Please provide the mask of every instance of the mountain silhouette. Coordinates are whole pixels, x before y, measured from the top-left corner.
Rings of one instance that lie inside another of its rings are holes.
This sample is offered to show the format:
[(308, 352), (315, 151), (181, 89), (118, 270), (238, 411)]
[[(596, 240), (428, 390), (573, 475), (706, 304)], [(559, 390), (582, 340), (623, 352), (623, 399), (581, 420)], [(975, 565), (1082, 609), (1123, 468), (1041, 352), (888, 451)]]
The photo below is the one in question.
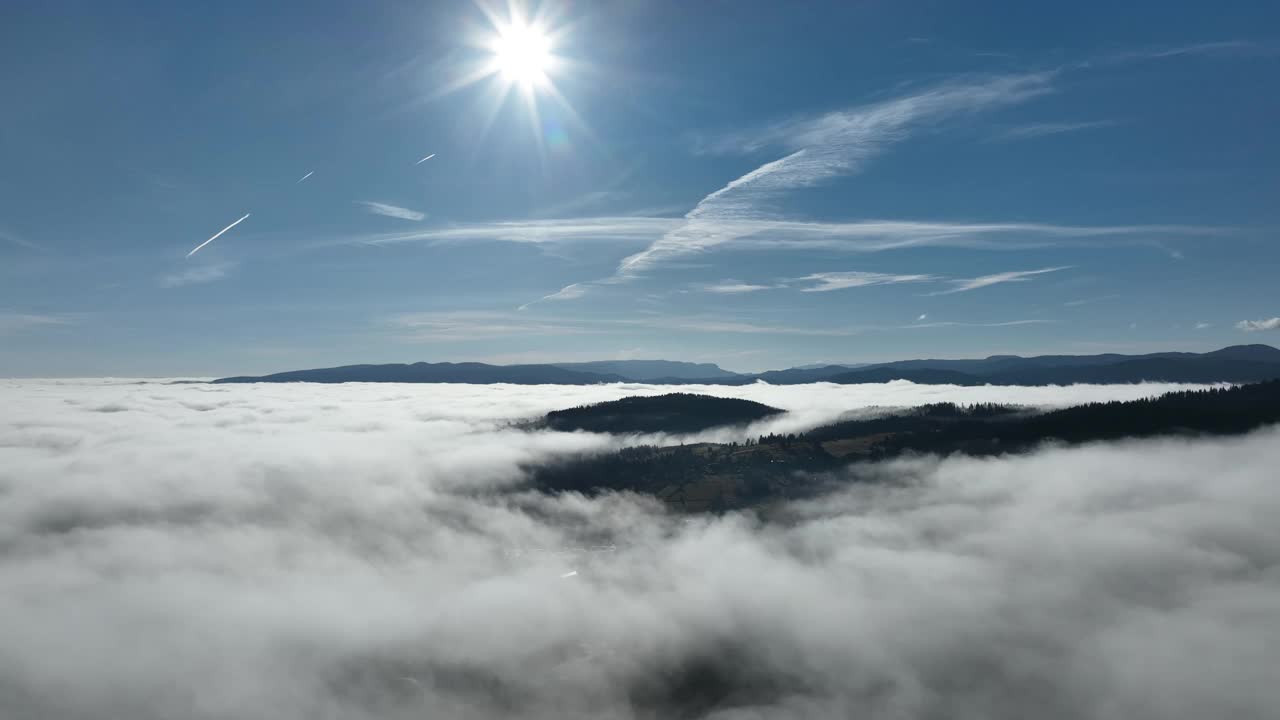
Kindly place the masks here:
[(589, 373), (566, 369), (557, 366), (536, 364), (499, 366), (480, 363), (419, 363), (407, 364), (353, 365), (330, 368), (291, 371), (258, 377), (241, 376), (218, 379), (214, 383), (293, 382), (331, 383), (362, 382), (509, 384), (560, 384), (577, 385), (622, 382), (628, 379), (617, 375)]
[(775, 370), (752, 374), (734, 374), (714, 364), (656, 360), (632, 361), (606, 361), (554, 364), (496, 365), (481, 363), (426, 363), (347, 366), (283, 372), (264, 376), (243, 376), (218, 379), (215, 383), (278, 382), (309, 382), (326, 383), (357, 382), (565, 384), (578, 385), (620, 382), (639, 382), (676, 385), (690, 384), (741, 385), (761, 381), (779, 385), (824, 382), (851, 384), (905, 380), (920, 384), (991, 385), (1039, 385), (1089, 383), (1109, 384), (1151, 381), (1199, 383), (1248, 383), (1280, 378), (1280, 348), (1256, 344), (1232, 346), (1205, 353), (1167, 352), (1138, 355), (1117, 354), (1020, 356), (997, 355), (979, 359), (917, 359), (875, 364), (853, 369), (843, 364)]
[(712, 363), (697, 363), (663, 360), (619, 360), (565, 363), (555, 363), (556, 367), (582, 372), (607, 375), (617, 375), (636, 381), (719, 380), (742, 377), (737, 373), (727, 371)]

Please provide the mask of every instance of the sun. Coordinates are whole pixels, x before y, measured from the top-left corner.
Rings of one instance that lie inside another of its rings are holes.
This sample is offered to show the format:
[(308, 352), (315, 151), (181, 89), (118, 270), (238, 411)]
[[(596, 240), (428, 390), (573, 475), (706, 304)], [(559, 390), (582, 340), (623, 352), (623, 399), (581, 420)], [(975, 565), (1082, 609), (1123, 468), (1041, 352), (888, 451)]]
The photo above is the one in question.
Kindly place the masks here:
[(582, 88), (584, 78), (598, 77), (599, 72), (575, 53), (574, 23), (558, 0), (545, 0), (532, 9), (526, 0), (473, 0), (482, 17), (462, 34), (468, 50), (456, 76), (432, 94), (440, 96), (477, 85), (487, 86), (487, 92), (477, 94), (476, 130), (480, 136), (486, 135), (499, 117), (507, 114), (507, 108), (522, 110), (534, 131), (538, 151), (566, 152), (571, 146), (571, 133), (594, 140), (594, 135), (559, 86), (565, 82), (569, 88)]
[(492, 60), (493, 70), (502, 75), (508, 81), (529, 89), (544, 85), (548, 82), (548, 74), (554, 62), (551, 38), (547, 33), (534, 26), (516, 20), (497, 29), (497, 34), (489, 48), (493, 56)]

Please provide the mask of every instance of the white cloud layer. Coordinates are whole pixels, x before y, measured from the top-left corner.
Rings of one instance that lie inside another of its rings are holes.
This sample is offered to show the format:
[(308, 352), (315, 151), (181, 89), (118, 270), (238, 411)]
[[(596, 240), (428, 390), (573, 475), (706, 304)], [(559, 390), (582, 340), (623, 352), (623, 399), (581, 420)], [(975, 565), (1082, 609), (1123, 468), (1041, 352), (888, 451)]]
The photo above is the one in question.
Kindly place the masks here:
[[(220, 386), (90, 381), (0, 381), (0, 679), (0, 716), (7, 718), (394, 718), (779, 717), (1136, 718), (1268, 717), (1280, 703), (1280, 689), (1270, 677), (1280, 659), (1280, 485), (1280, 434), (1273, 428), (1245, 438), (1121, 443), (987, 460), (922, 458), (864, 467), (843, 493), (792, 508), (785, 521), (765, 523), (742, 516), (675, 518), (639, 498), (558, 498), (488, 491), (518, 481), (522, 464), (613, 445), (600, 435), (524, 432), (507, 424), (560, 406), (668, 389), (649, 386), (270, 385)], [(956, 388), (893, 383), (885, 385), (713, 388), (800, 411), (777, 427), (818, 423), (846, 410), (942, 400), (1060, 403), (1135, 397), (1168, 389), (1156, 385), (1053, 388)]]
[(1237, 323), (1235, 327), (1240, 330), (1247, 332), (1274, 330), (1280, 329), (1280, 317), (1274, 317), (1269, 319), (1251, 320), (1244, 320)]

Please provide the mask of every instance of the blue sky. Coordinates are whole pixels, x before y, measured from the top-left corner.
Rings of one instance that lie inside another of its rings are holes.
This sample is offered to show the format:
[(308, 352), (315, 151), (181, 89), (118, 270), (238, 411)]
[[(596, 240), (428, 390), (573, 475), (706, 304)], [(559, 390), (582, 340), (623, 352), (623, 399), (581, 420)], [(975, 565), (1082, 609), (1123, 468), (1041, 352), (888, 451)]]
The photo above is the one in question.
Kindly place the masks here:
[[(36, 3), (19, 0), (0, 8), (0, 306), (0, 375), (224, 375), (363, 362), (467, 360), (529, 362), (637, 357), (713, 361), (738, 371), (809, 363), (1018, 353), (1195, 350), (1280, 339), (1278, 228), (1280, 8), (1274, 3), (811, 2), (561, 2), (516, 8), (551, 48), (541, 79), (515, 67), (493, 72), (494, 39), (511, 18), (509, 6), (445, 2)], [(246, 213), (249, 217), (188, 258), (191, 250)]]

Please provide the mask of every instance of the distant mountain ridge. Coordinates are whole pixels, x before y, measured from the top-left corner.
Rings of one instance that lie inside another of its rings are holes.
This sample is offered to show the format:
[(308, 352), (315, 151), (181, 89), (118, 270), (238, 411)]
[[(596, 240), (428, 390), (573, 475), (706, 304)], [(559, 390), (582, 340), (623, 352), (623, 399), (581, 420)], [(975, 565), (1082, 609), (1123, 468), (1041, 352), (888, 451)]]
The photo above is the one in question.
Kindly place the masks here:
[(712, 363), (697, 363), (663, 360), (618, 360), (565, 363), (554, 363), (554, 366), (574, 371), (608, 375), (616, 375), (637, 381), (670, 380), (700, 380), (734, 378), (743, 377), (738, 373), (727, 371)]
[(1146, 354), (1052, 355), (1027, 357), (1000, 355), (979, 359), (917, 359), (867, 365), (853, 369), (847, 365), (810, 366), (750, 374), (735, 374), (714, 364), (656, 360), (603, 361), (554, 364), (493, 365), (482, 363), (425, 363), (346, 366), (284, 372), (257, 377), (243, 376), (218, 379), (214, 383), (285, 382), (341, 383), (350, 382), (565, 384), (576, 385), (627, 382), (680, 385), (692, 384), (739, 385), (762, 381), (777, 385), (828, 382), (840, 384), (879, 383), (903, 379), (917, 384), (992, 385), (1112, 384), (1148, 381), (1203, 383), (1224, 382), (1257, 382), (1280, 378), (1280, 349), (1265, 344), (1231, 346), (1207, 353), (1167, 352)]
[(329, 368), (289, 371), (260, 377), (244, 376), (217, 379), (214, 383), (291, 382), (333, 383), (362, 382), (509, 384), (558, 384), (579, 385), (629, 381), (620, 375), (581, 372), (543, 364), (498, 366), (481, 363), (418, 363), (408, 364), (353, 365)]
[(1099, 355), (993, 356), (978, 360), (910, 360), (872, 365), (852, 372), (833, 375), (827, 381), (840, 383), (877, 382), (902, 379), (924, 384), (980, 385), (985, 384), (1033, 386), (1038, 385), (1088, 383), (1109, 384), (1154, 381), (1207, 383), (1214, 382), (1257, 382), (1280, 377), (1280, 349), (1265, 345), (1240, 345), (1205, 353), (1167, 352), (1139, 355), (1103, 354)]

